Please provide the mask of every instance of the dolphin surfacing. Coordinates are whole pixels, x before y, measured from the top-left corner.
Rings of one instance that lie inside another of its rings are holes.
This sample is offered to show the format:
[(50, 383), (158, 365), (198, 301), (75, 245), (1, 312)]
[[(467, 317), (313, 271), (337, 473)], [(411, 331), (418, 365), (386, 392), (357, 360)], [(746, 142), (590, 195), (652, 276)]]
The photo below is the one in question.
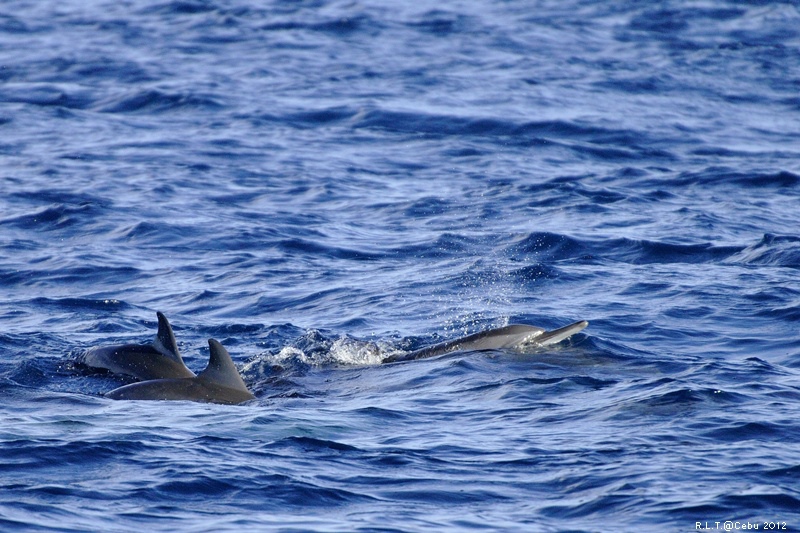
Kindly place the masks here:
[(141, 380), (147, 380), (167, 378), (190, 378), (196, 375), (186, 367), (180, 354), (172, 328), (168, 320), (161, 312), (157, 312), (158, 322), (158, 331), (152, 343), (143, 345), (132, 344), (90, 348), (78, 361), (92, 368), (105, 369), (115, 373), (128, 375)]
[(514, 324), (473, 334), (468, 336), (434, 345), (404, 354), (395, 354), (383, 359), (382, 364), (413, 360), (433, 357), (456, 351), (474, 351), (507, 349), (512, 348), (525, 344), (533, 344), (539, 346), (544, 346), (556, 343), (582, 330), (589, 325), (587, 321), (579, 321), (564, 327), (549, 331), (535, 326)]
[(103, 396), (117, 400), (182, 400), (233, 405), (254, 399), (254, 395), (248, 390), (228, 352), (218, 341), (209, 338), (210, 358), (207, 368), (197, 376), (177, 378), (157, 379), (130, 384), (108, 392)]

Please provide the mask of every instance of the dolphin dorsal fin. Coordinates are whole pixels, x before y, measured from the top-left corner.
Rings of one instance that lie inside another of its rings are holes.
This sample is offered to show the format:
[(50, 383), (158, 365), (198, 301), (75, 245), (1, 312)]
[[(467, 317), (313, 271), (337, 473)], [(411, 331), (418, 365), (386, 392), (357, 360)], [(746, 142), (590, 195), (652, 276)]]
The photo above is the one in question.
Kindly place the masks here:
[(157, 311), (158, 323), (158, 331), (153, 343), (153, 347), (159, 352), (184, 366), (184, 363), (178, 349), (176, 339), (171, 326), (169, 322), (163, 313)]
[(200, 373), (198, 377), (210, 382), (227, 387), (249, 392), (228, 352), (219, 342), (214, 339), (209, 339), (210, 357), (208, 365), (204, 371)]

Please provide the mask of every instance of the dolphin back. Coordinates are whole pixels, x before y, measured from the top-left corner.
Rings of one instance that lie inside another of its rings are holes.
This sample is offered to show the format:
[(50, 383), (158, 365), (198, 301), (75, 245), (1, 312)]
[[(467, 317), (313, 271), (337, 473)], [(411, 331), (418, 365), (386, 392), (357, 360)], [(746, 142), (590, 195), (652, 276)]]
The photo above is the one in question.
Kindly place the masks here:
[(253, 395), (248, 390), (243, 391), (221, 386), (211, 383), (204, 382), (198, 378), (181, 378), (177, 379), (160, 379), (130, 384), (113, 390), (103, 395), (108, 398), (118, 400), (157, 400), (188, 401), (234, 405), (253, 399)]
[(580, 321), (552, 331), (547, 331), (539, 327), (527, 325), (515, 324), (489, 330), (403, 354), (395, 354), (384, 359), (381, 363), (391, 363), (433, 357), (456, 351), (468, 351), (497, 350), (514, 348), (525, 344), (546, 345), (553, 344), (565, 339), (588, 326), (588, 322)]
[(135, 383), (118, 388), (104, 395), (109, 398), (120, 400), (180, 400), (235, 405), (253, 399), (254, 395), (248, 390), (228, 352), (218, 341), (209, 338), (209, 345), (211, 353), (208, 365), (198, 376), (166, 379), (157, 379)]
[(152, 343), (143, 345), (132, 344), (101, 347), (94, 347), (85, 352), (79, 361), (89, 367), (108, 370), (115, 373), (128, 375), (143, 380), (195, 377), (194, 373), (186, 367), (180, 354), (171, 325), (164, 315), (158, 311), (158, 332)]

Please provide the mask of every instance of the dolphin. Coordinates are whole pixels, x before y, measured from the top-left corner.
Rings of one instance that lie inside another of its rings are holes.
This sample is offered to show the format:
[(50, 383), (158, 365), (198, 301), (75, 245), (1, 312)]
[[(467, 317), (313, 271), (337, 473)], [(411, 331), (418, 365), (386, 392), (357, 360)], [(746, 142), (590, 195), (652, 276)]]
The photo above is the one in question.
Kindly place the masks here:
[(132, 344), (90, 348), (78, 361), (90, 367), (104, 369), (134, 377), (140, 380), (147, 380), (169, 378), (190, 378), (196, 375), (186, 367), (180, 354), (172, 328), (168, 320), (161, 312), (157, 312), (158, 322), (158, 331), (152, 343), (143, 345)]
[(207, 368), (198, 375), (193, 377), (158, 379), (130, 384), (108, 392), (103, 396), (117, 400), (183, 400), (233, 405), (256, 398), (247, 388), (226, 349), (217, 340), (209, 339), (210, 359)]
[(539, 327), (527, 325), (515, 324), (485, 331), (410, 352), (391, 355), (381, 360), (382, 364), (414, 360), (433, 357), (456, 351), (474, 351), (507, 349), (526, 344), (532, 344), (538, 346), (544, 346), (556, 343), (582, 330), (589, 325), (587, 321), (579, 321), (564, 327), (549, 331)]

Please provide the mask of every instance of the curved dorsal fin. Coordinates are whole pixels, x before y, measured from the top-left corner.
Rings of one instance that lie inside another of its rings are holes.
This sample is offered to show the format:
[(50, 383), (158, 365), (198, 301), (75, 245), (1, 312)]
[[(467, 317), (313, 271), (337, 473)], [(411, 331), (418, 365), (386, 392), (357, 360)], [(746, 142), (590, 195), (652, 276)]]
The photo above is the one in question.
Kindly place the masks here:
[(200, 373), (198, 377), (210, 382), (227, 387), (249, 392), (236, 367), (227, 351), (219, 342), (214, 339), (209, 339), (210, 357), (208, 365), (204, 371)]
[(178, 349), (176, 339), (171, 326), (169, 322), (163, 313), (157, 311), (158, 323), (158, 331), (152, 345), (158, 352), (183, 365), (184, 363)]

